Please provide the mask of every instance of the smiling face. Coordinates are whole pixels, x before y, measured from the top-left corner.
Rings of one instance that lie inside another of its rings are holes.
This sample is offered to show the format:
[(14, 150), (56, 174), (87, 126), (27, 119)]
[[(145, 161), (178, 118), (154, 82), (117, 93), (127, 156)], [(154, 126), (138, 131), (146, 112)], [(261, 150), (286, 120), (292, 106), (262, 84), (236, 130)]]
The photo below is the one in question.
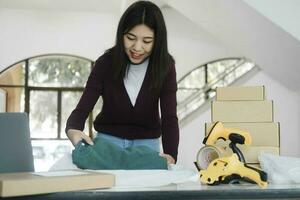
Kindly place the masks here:
[(141, 63), (147, 58), (150, 56), (153, 48), (154, 42), (154, 33), (152, 29), (151, 29), (147, 26), (143, 24), (134, 27), (123, 36), (124, 40), (124, 45), (125, 51), (129, 59), (133, 64), (137, 64)]

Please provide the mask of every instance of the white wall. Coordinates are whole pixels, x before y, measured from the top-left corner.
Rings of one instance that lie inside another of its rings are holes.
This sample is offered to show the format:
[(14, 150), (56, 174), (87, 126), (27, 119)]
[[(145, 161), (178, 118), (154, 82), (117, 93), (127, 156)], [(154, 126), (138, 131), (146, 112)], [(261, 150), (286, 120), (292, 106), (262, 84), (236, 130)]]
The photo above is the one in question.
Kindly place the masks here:
[[(200, 27), (201, 27), (213, 35), (225, 44), (241, 53), (255, 62), (268, 74), (284, 85), (296, 91), (300, 86), (300, 80), (298, 76), (299, 68), (300, 41), (296, 39), (266, 18), (243, 1), (229, 0), (189, 0), (189, 3), (179, 0), (165, 0), (170, 5), (188, 18)], [(272, 5), (270, 2), (270, 8)]]
[(242, 0), (252, 7), (257, 11), (279, 26), (299, 40), (300, 40), (300, 11), (299, 13), (300, 5), (300, 1), (298, 0), (283, 0), (285, 1), (279, 0)]
[[(264, 85), (266, 88), (267, 99), (274, 101), (274, 122), (280, 122), (280, 135), (281, 155), (300, 157), (300, 144), (299, 146), (300, 138), (299, 115), (300, 111), (299, 98), (299, 94), (284, 87), (275, 80), (263, 72), (261, 70), (248, 80), (239, 81), (234, 85)], [(181, 140), (180, 139), (178, 163), (190, 168), (194, 168), (193, 162), (195, 161), (198, 150), (203, 146), (202, 141), (204, 137), (204, 126), (205, 122), (211, 122), (211, 111), (209, 105), (205, 105), (204, 111), (203, 115), (199, 116), (187, 125), (182, 128), (180, 132)]]
[(116, 29), (118, 20), (115, 15), (108, 13), (96, 14), (98, 13), (72, 12), (36, 10), (0, 9), (0, 70), (1, 70), (18, 61), (32, 56), (50, 53), (63, 53), (77, 55), (95, 60), (106, 49), (112, 46), (114, 42)]
[(281, 133), (280, 137), (281, 151), (282, 155), (296, 156), (300, 157), (300, 147), (299, 116), (299, 107), (300, 107), (298, 94), (296, 92), (284, 87), (276, 81), (271, 77), (263, 73), (259, 73), (259, 74), (250, 80), (245, 84), (256, 85), (266, 85), (266, 90), (267, 98), (274, 101), (274, 121), (280, 122), (280, 127)]
[(232, 57), (243, 56), (224, 44), (212, 35), (191, 21), (183, 15), (177, 11), (171, 8), (164, 8), (163, 12), (166, 23), (168, 34), (168, 44), (170, 52), (174, 57), (176, 62), (177, 77), (180, 78), (181, 77), (196, 67), (207, 62), (222, 58), (228, 57)]
[[(44, 10), (1, 9), (0, 10), (0, 25), (1, 29), (0, 34), (0, 70), (20, 60), (33, 56), (50, 53), (64, 53), (82, 56), (94, 60), (115, 42), (115, 35), (119, 18), (119, 14), (109, 13), (104, 13), (98, 14), (94, 12), (79, 12)], [(164, 8), (163, 10), (168, 30), (168, 42), (170, 51), (176, 60), (177, 74), (179, 78), (200, 64), (220, 58), (234, 56), (239, 56), (238, 53), (227, 47), (211, 35), (204, 30), (197, 26), (178, 12), (170, 8)]]

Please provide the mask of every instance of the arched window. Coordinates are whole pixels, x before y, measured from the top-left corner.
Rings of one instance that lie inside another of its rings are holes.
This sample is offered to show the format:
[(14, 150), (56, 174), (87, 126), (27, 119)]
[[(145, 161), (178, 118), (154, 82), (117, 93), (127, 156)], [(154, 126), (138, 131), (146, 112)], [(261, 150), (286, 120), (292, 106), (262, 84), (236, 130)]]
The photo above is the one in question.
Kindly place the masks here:
[[(65, 132), (65, 127), (66, 121), (71, 112), (75, 107), (81, 95), (93, 65), (93, 61), (88, 59), (76, 56), (57, 54), (51, 54), (47, 55), (37, 56), (20, 61), (0, 72), (0, 87), (6, 91), (7, 95), (7, 103), (6, 112), (27, 112), (29, 116), (31, 136), (35, 161), (35, 166), (36, 170), (46, 170), (59, 156), (68, 151), (71, 151), (71, 144), (67, 139)], [(92, 112), (85, 126), (85, 133), (91, 133), (93, 117)], [(95, 108), (95, 112), (100, 111), (101, 101)], [(44, 167), (40, 164), (44, 162)], [(38, 161), (45, 160), (43, 162)]]
[(244, 58), (223, 58), (206, 63), (197, 67), (188, 73), (179, 80), (178, 83), (177, 101), (178, 101), (177, 111), (178, 119), (182, 121), (207, 102), (211, 98), (215, 96), (215, 88), (227, 86), (231, 84), (245, 74), (254, 68), (256, 65), (248, 59)]

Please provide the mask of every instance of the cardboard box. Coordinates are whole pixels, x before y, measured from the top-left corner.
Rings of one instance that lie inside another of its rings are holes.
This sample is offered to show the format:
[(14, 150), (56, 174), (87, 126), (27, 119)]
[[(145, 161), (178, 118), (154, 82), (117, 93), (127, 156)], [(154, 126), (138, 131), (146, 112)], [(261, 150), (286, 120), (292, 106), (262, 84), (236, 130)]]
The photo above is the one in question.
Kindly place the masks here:
[[(224, 127), (240, 129), (240, 130), (244, 130), (249, 132), (252, 138), (252, 144), (250, 145), (257, 146), (269, 146), (280, 147), (280, 130), (279, 123), (237, 123), (231, 122), (233, 123), (223, 123)], [(205, 123), (205, 135), (206, 137), (210, 130), (213, 125), (213, 123)]]
[(264, 86), (246, 86), (238, 87), (234, 86), (236, 87), (217, 87), (216, 90), (216, 100), (221, 101), (226, 101), (239, 100), (237, 101), (247, 100), (262, 101), (266, 99), (265, 88)]
[(37, 173), (37, 174), (28, 172), (22, 173), (0, 173), (0, 196), (5, 197), (29, 195), (48, 193), (59, 192), (73, 191), (80, 190), (92, 189), (107, 188), (114, 186), (115, 182), (115, 176), (112, 174), (91, 172), (75, 170), (70, 170), (66, 171), (60, 171)]
[[(256, 164), (259, 163), (258, 158), (261, 152), (271, 153), (277, 155), (281, 154), (280, 153), (280, 149), (279, 147), (267, 146), (249, 146), (237, 144), (237, 146), (241, 151), (245, 159), (246, 163)], [(230, 155), (233, 153), (231, 148), (229, 146), (230, 141), (229, 140), (223, 141), (225, 140), (218, 140), (215, 145), (217, 147), (220, 149), (223, 149), (222, 155)]]
[(279, 147), (265, 146), (253, 146), (237, 145), (238, 147), (242, 152), (244, 156), (246, 163), (251, 163), (256, 164), (254, 163), (259, 163), (258, 156), (259, 156), (261, 152), (270, 153), (275, 155), (279, 155), (280, 154), (280, 150)]
[(220, 121), (223, 122), (273, 122), (273, 101), (212, 101), (211, 107), (212, 113), (212, 122)]

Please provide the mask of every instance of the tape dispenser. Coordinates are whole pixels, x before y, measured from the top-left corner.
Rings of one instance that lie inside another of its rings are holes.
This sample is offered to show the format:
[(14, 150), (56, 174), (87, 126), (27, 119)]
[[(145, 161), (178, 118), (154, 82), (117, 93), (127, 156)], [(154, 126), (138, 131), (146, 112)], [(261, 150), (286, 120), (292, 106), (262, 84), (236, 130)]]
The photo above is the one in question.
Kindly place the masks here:
[[(260, 187), (264, 188), (268, 185), (267, 180), (267, 173), (259, 169), (249, 166), (245, 163), (245, 159), (240, 149), (236, 146), (237, 144), (246, 145), (250, 145), (252, 142), (251, 135), (246, 131), (231, 128), (227, 128), (223, 126), (222, 122), (216, 122), (211, 129), (208, 135), (204, 138), (203, 143), (205, 146), (200, 149), (197, 154), (197, 158), (196, 167), (198, 168), (201, 182), (210, 185), (215, 185), (223, 183), (237, 183), (241, 181), (245, 181), (253, 183), (257, 183)], [(219, 142), (219, 138), (230, 143), (222, 143), (222, 145), (215, 145)]]

